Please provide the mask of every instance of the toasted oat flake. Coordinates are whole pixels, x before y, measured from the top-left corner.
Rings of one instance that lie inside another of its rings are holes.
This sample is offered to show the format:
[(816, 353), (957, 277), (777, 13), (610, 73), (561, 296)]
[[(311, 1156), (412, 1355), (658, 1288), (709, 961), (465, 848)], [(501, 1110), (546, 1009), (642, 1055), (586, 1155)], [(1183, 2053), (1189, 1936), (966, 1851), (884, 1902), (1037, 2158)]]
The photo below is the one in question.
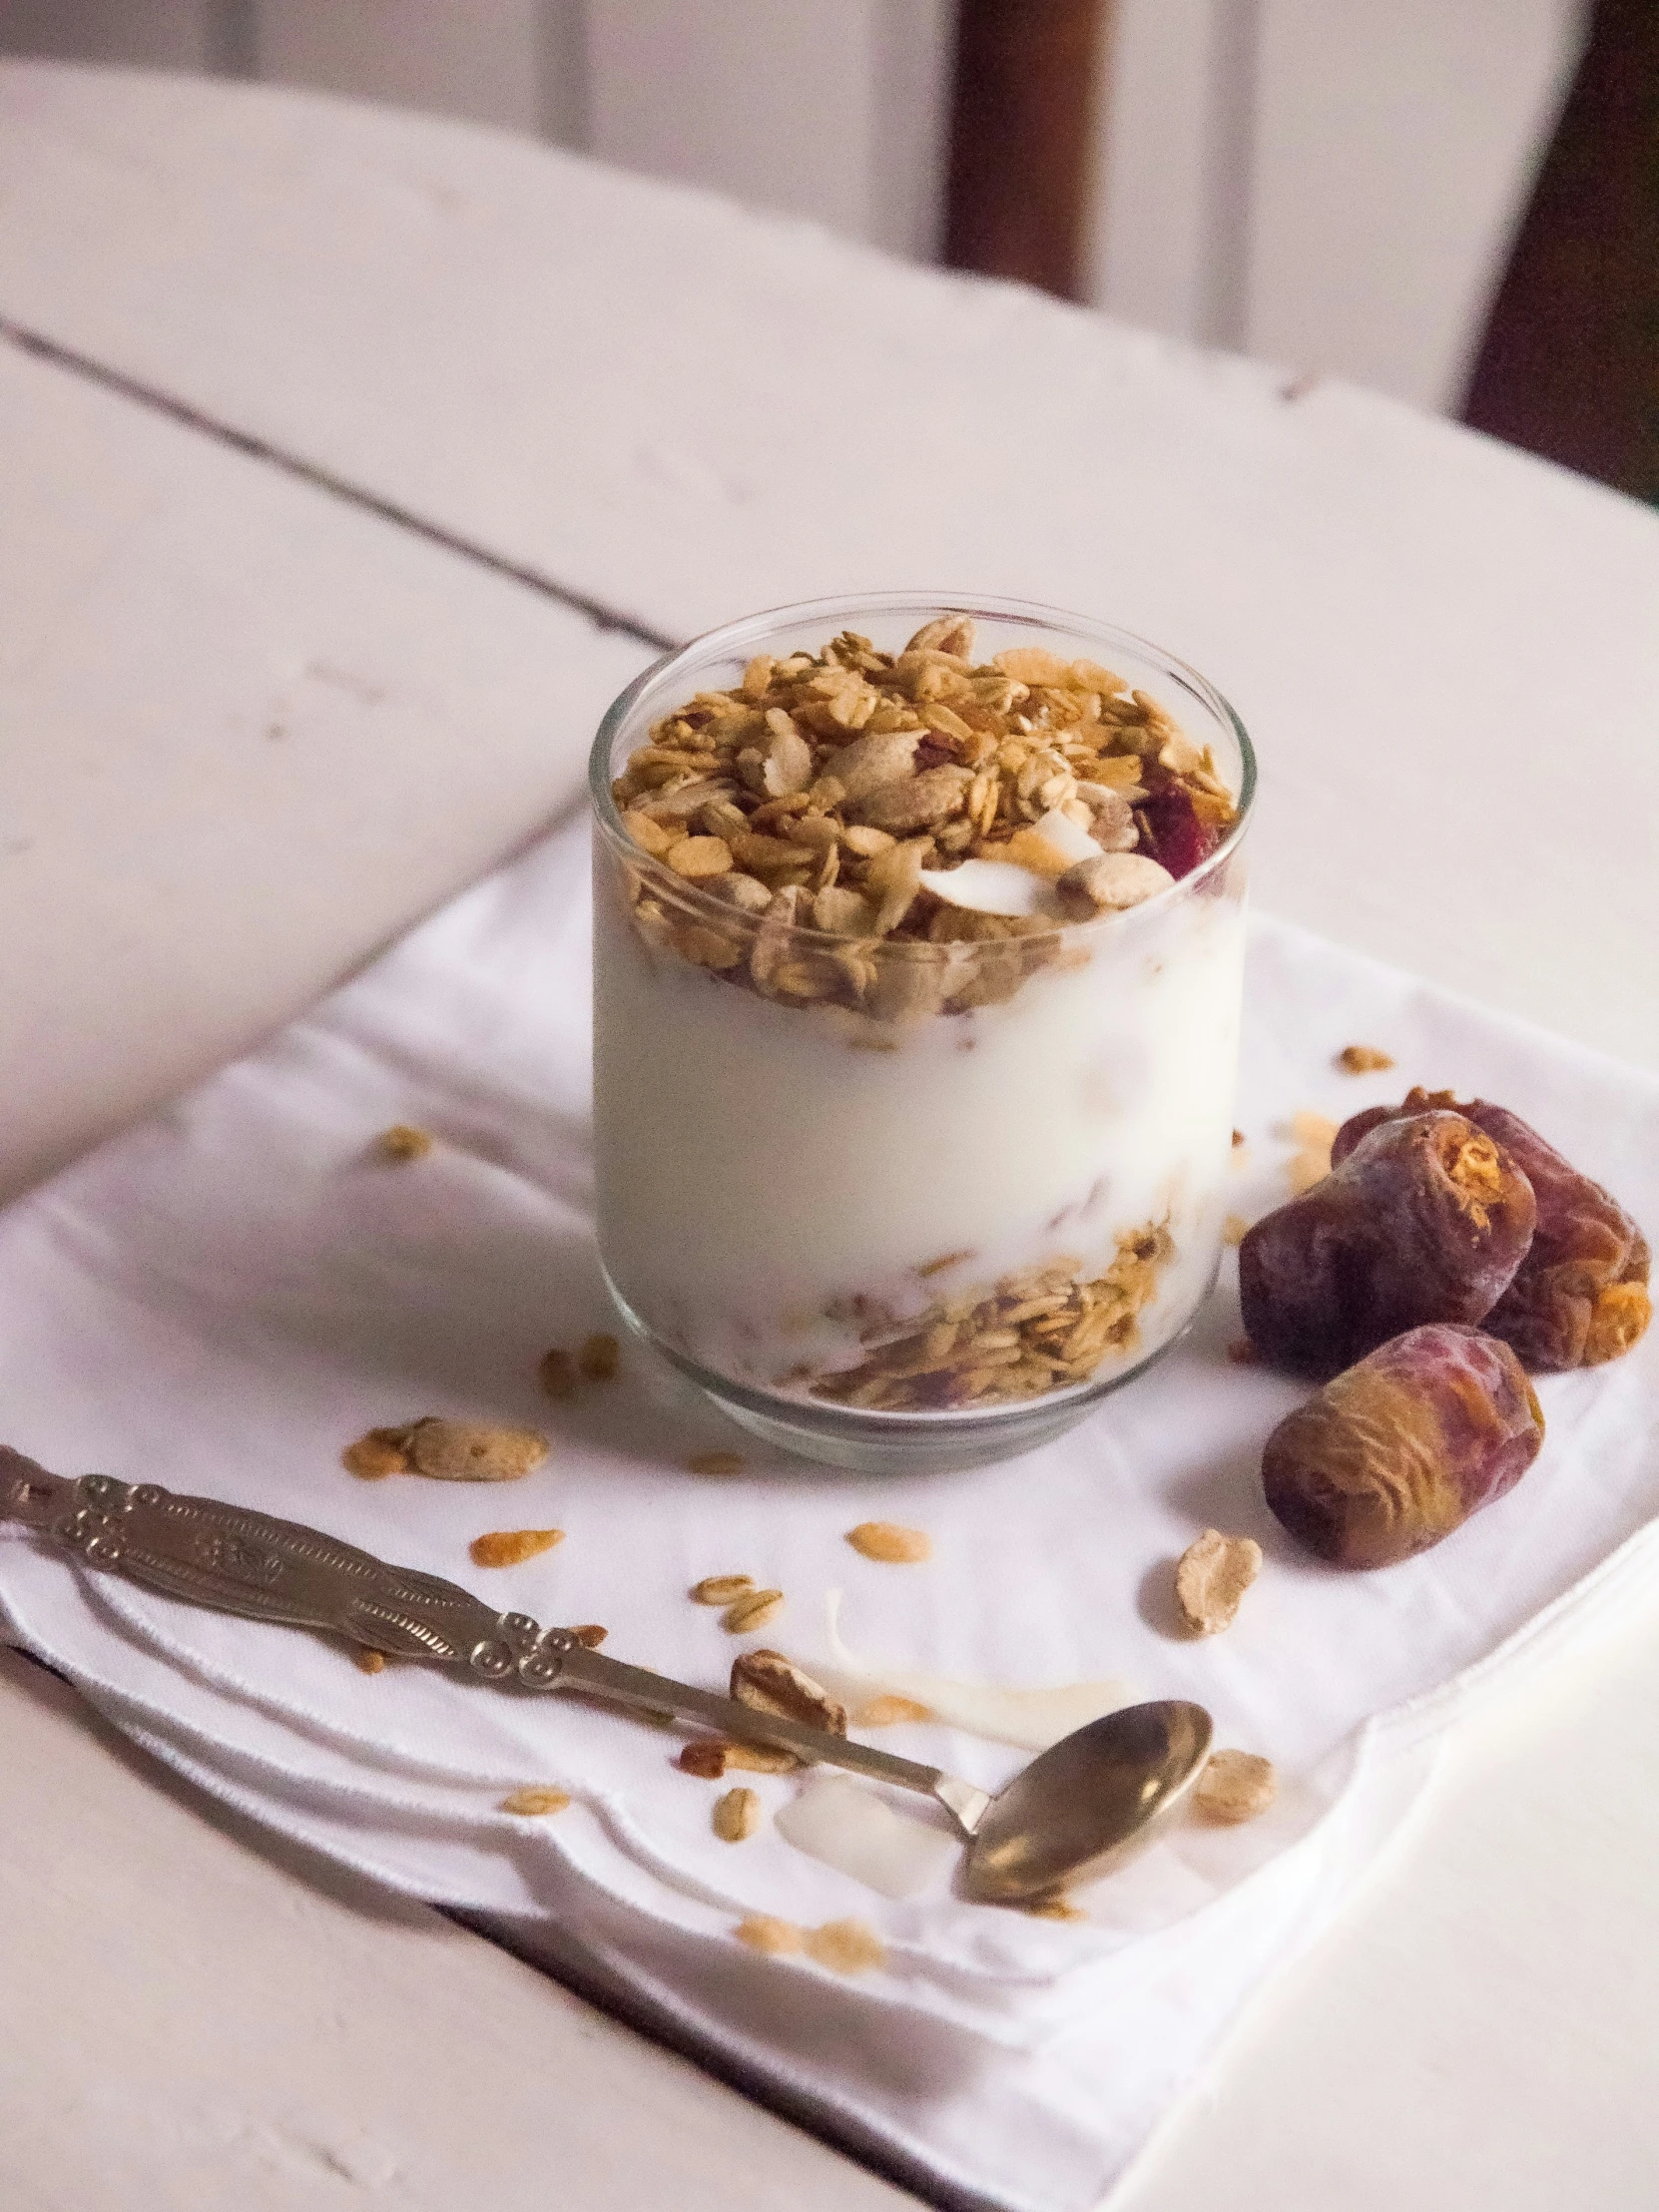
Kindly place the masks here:
[(1212, 1753), (1196, 1786), (1193, 1800), (1196, 1811), (1204, 1818), (1220, 1824), (1237, 1824), (1258, 1817), (1269, 1809), (1277, 1797), (1277, 1775), (1268, 1759), (1237, 1750), (1225, 1749)]
[(606, 1641), (609, 1629), (599, 1623), (586, 1623), (574, 1627), (570, 1632), (583, 1647), (589, 1649), (596, 1649)]
[(605, 1333), (596, 1333), (584, 1339), (577, 1356), (578, 1370), (585, 1379), (595, 1382), (610, 1382), (617, 1376), (620, 1363), (620, 1347), (616, 1336)]
[(727, 1607), (722, 1617), (722, 1626), (729, 1633), (737, 1635), (750, 1633), (768, 1625), (783, 1608), (785, 1594), (779, 1589), (758, 1589), (746, 1593)]
[(364, 1646), (358, 1648), (353, 1655), (353, 1661), (359, 1670), (367, 1674), (376, 1674), (384, 1669), (386, 1662), (385, 1654), (371, 1647)]
[(408, 1453), (399, 1439), (403, 1431), (382, 1428), (371, 1430), (346, 1447), (341, 1455), (341, 1462), (347, 1471), (363, 1479), (377, 1479), (410, 1470)]
[(744, 1471), (747, 1463), (743, 1455), (735, 1451), (716, 1449), (693, 1454), (687, 1461), (688, 1470), (696, 1474), (710, 1476), (732, 1475)]
[(732, 1770), (776, 1774), (792, 1772), (802, 1764), (796, 1754), (782, 1745), (752, 1744), (735, 1739), (709, 1736), (693, 1738), (682, 1749), (675, 1763), (681, 1771), (702, 1779), (719, 1780)]
[(928, 1560), (932, 1554), (932, 1540), (924, 1531), (888, 1522), (863, 1522), (848, 1531), (845, 1539), (852, 1548), (868, 1559), (888, 1563), (916, 1563)]
[(564, 1540), (564, 1531), (556, 1528), (485, 1532), (471, 1540), (468, 1548), (473, 1564), (483, 1568), (502, 1567), (518, 1564), (551, 1548)]
[(1029, 1916), (1057, 1922), (1074, 1923), (1087, 1921), (1087, 1913), (1062, 1895), (1051, 1895), (1028, 1904), (1024, 1909)]
[(802, 1951), (805, 1939), (804, 1932), (795, 1924), (769, 1916), (751, 1916), (738, 1925), (734, 1932), (737, 1940), (754, 1950), (771, 1955), (785, 1955)]
[(753, 1709), (844, 1737), (849, 1721), (845, 1705), (809, 1674), (779, 1652), (762, 1647), (740, 1655), (733, 1663), (729, 1687), (731, 1697)]
[(1236, 1247), (1242, 1243), (1251, 1226), (1247, 1218), (1236, 1213), (1230, 1213), (1225, 1218), (1222, 1230), (1222, 1240), (1225, 1246)]
[(1287, 1165), (1287, 1176), (1294, 1195), (1302, 1195), (1330, 1174), (1332, 1148), (1339, 1125), (1329, 1118), (1303, 1109), (1293, 1116), (1288, 1127), (1289, 1137), (1296, 1148)]
[(376, 1150), (383, 1159), (392, 1163), (405, 1163), (423, 1158), (434, 1149), (435, 1138), (424, 1129), (412, 1125), (396, 1124), (383, 1131), (376, 1140)]
[(915, 1699), (890, 1693), (881, 1693), (860, 1703), (851, 1717), (860, 1728), (876, 1728), (910, 1722), (925, 1722), (933, 1717), (931, 1709)]
[(1246, 1591), (1259, 1574), (1263, 1556), (1260, 1545), (1252, 1538), (1227, 1535), (1215, 1529), (1206, 1529), (1181, 1557), (1175, 1570), (1176, 1599), (1185, 1625), (1196, 1635), (1215, 1635), (1232, 1624)]
[(1335, 1055), (1335, 1064), (1340, 1071), (1355, 1075), (1391, 1069), (1395, 1064), (1393, 1057), (1379, 1048), (1363, 1044), (1350, 1044)]
[(714, 1833), (723, 1841), (734, 1844), (748, 1840), (757, 1833), (762, 1823), (763, 1809), (758, 1794), (749, 1787), (736, 1787), (716, 1801), (712, 1814)]
[(745, 1573), (727, 1573), (707, 1576), (691, 1587), (689, 1594), (696, 1603), (724, 1608), (757, 1587), (755, 1578)]
[(514, 1791), (500, 1802), (499, 1810), (515, 1817), (546, 1817), (566, 1810), (572, 1801), (568, 1793), (553, 1787), (541, 1786), (527, 1786)]
[(818, 1963), (840, 1974), (853, 1976), (883, 1967), (886, 1955), (885, 1946), (876, 1932), (863, 1922), (855, 1919), (845, 1919), (825, 1924), (805, 1934), (804, 1945), (808, 1955)]

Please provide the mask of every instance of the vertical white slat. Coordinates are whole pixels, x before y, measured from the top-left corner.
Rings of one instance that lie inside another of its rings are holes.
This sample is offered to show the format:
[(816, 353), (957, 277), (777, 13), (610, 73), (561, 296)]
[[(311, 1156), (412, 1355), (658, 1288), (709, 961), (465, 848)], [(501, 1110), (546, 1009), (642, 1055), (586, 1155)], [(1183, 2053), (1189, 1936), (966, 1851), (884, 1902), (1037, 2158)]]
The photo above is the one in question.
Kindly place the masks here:
[(116, 65), (203, 71), (216, 65), (212, 0), (0, 0), (0, 53)]
[(1177, 337), (1204, 338), (1211, 334), (1216, 242), (1214, 157), (1219, 0), (1116, 0), (1107, 43), (1103, 97), (1096, 102), (1099, 133), (1084, 293), (1090, 302), (1121, 318)]
[(869, 160), (868, 242), (920, 263), (936, 261), (942, 241), (955, 13), (954, 0), (875, 0), (870, 55), (874, 102)]
[(872, 232), (872, 150), (877, 110), (872, 69), (876, 0), (593, 0), (588, 16), (590, 150), (609, 160), (653, 175), (716, 188), (757, 206), (806, 217), (856, 239)]
[(1437, 410), (1456, 406), (1507, 247), (1580, 50), (1587, 11), (1580, 0), (1265, 0), (1259, 62), (1247, 342), (1249, 351), (1312, 371), (1330, 371)]
[(309, 87), (540, 133), (551, 101), (542, 79), (549, 52), (538, 0), (255, 0), (254, 54), (258, 75), (269, 81)]

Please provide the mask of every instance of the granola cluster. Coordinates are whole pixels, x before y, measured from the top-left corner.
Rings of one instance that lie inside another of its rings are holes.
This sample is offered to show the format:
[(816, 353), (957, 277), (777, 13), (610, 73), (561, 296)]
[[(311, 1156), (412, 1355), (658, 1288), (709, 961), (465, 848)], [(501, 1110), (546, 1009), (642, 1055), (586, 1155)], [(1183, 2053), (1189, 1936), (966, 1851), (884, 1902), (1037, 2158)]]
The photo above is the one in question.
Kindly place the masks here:
[(754, 659), (736, 690), (704, 692), (657, 722), (612, 788), (626, 830), (640, 850), (729, 910), (730, 920), (640, 874), (628, 886), (639, 928), (695, 963), (784, 1002), (835, 1001), (887, 1020), (999, 1002), (1059, 952), (1062, 924), (1136, 904), (1207, 859), (1237, 815), (1210, 753), (1190, 740), (1155, 699), (1091, 660), (1065, 661), (1042, 647), (1014, 648), (976, 665), (971, 620), (947, 615), (927, 625), (895, 656), (848, 630), (818, 652)]
[(989, 1292), (975, 1289), (949, 1301), (938, 1301), (894, 1339), (892, 1316), (870, 1308), (864, 1318), (864, 1340), (887, 1339), (852, 1369), (794, 1377), (821, 1399), (889, 1412), (978, 1407), (1022, 1399), (1087, 1382), (1106, 1355), (1134, 1348), (1140, 1314), (1154, 1295), (1161, 1270), (1175, 1251), (1167, 1226), (1151, 1222), (1118, 1237), (1116, 1257), (1101, 1276), (1086, 1279), (1079, 1261), (1064, 1257), (1002, 1278)]

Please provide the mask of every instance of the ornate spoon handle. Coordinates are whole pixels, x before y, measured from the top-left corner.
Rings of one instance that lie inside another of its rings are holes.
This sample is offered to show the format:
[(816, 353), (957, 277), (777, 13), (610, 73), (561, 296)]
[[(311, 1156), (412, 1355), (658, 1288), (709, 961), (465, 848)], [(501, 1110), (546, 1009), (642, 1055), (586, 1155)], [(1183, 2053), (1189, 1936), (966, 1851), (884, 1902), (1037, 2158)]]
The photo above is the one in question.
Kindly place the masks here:
[(970, 1836), (988, 1801), (986, 1794), (930, 1768), (590, 1651), (566, 1628), (543, 1629), (525, 1613), (496, 1613), (458, 1584), (385, 1561), (312, 1528), (224, 1502), (95, 1474), (73, 1480), (57, 1477), (8, 1447), (0, 1446), (0, 1516), (34, 1525), (96, 1567), (184, 1601), (271, 1623), (319, 1630), (393, 1655), (456, 1668), (493, 1682), (512, 1680), (530, 1690), (565, 1689), (706, 1724), (742, 1741), (787, 1745), (810, 1761), (828, 1763), (934, 1797)]

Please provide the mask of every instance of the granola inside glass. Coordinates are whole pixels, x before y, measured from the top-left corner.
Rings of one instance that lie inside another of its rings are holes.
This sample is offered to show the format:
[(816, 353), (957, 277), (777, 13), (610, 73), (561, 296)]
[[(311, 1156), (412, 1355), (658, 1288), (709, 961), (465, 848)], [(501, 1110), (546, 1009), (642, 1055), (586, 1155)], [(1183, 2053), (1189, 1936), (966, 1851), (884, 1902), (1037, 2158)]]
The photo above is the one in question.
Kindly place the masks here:
[(630, 1323), (750, 1426), (813, 1456), (868, 1467), (966, 1463), (1023, 1449), (1062, 1428), (1181, 1334), (1212, 1285), (1222, 1244), (1241, 992), (1245, 830), (1255, 770), (1243, 727), (1205, 680), (1142, 642), (1082, 619), (1006, 601), (962, 609), (895, 596), (785, 609), (717, 631), (647, 672), (610, 710), (596, 744), (595, 1109), (600, 1253)]

